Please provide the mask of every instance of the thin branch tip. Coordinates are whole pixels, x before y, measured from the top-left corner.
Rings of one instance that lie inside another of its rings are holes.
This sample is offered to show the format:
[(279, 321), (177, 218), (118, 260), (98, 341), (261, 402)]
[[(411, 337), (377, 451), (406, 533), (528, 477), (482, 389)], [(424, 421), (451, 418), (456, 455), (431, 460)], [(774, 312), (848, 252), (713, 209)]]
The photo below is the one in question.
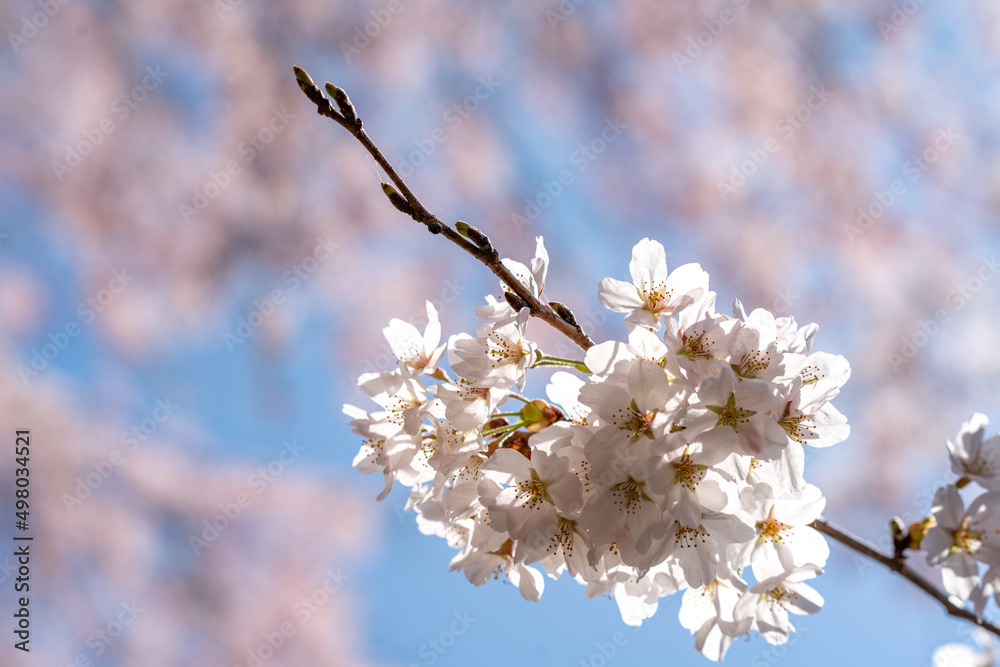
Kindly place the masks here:
[(352, 134), (372, 156), (392, 182), (382, 182), (382, 190), (395, 208), (425, 226), (433, 234), (443, 236), (472, 255), (497, 276), (508, 289), (529, 309), (531, 315), (546, 322), (586, 351), (595, 344), (577, 323), (557, 314), (543, 303), (502, 264), (499, 253), (486, 234), (477, 228), (461, 221), (453, 228), (443, 223), (426, 209), (363, 129), (362, 122), (353, 103), (343, 89), (328, 82), (325, 85), (326, 95), (316, 84), (309, 74), (301, 67), (294, 65), (293, 69), (300, 89), (316, 105), (318, 114), (333, 119)]

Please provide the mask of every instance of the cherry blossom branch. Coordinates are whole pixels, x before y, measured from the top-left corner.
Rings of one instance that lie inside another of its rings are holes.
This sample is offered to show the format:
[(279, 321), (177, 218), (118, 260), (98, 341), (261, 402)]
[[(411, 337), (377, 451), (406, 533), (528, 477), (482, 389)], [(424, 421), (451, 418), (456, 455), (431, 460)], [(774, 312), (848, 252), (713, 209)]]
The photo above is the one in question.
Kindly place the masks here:
[(393, 183), (382, 182), (383, 191), (397, 210), (408, 215), (417, 222), (425, 225), (432, 234), (441, 234), (477, 259), (493, 272), (513, 293), (504, 295), (515, 309), (527, 307), (531, 315), (545, 321), (585, 350), (595, 344), (576, 321), (571, 311), (560, 304), (556, 309), (542, 303), (501, 262), (498, 253), (486, 235), (476, 228), (461, 221), (451, 227), (429, 212), (417, 198), (363, 129), (363, 124), (345, 91), (329, 83), (325, 84), (326, 91), (337, 105), (337, 110), (302, 67), (293, 66), (297, 81), (302, 91), (317, 107), (318, 114), (332, 119), (351, 133), (371, 155)]
[(810, 525), (814, 528), (861, 554), (880, 563), (904, 577), (943, 605), (947, 613), (975, 624), (995, 635), (1000, 636), (1000, 628), (987, 621), (979, 619), (971, 612), (956, 605), (949, 600), (947, 595), (918, 573), (908, 566), (902, 553), (894, 556), (880, 550), (873, 545), (820, 517)]
[[(497, 251), (486, 234), (465, 222), (457, 221), (453, 226), (447, 225), (425, 208), (363, 129), (363, 124), (345, 91), (329, 83), (325, 84), (326, 95), (302, 68), (295, 66), (294, 70), (299, 87), (316, 106), (318, 114), (332, 119), (351, 133), (376, 161), (392, 182), (382, 182), (383, 191), (395, 208), (425, 226), (433, 234), (440, 234), (473, 256), (493, 272), (510, 291), (504, 293), (504, 298), (516, 310), (527, 307), (531, 315), (543, 320), (569, 338), (585, 351), (595, 344), (577, 322), (571, 310), (557, 302), (543, 303), (502, 264)], [(888, 554), (821, 517), (810, 526), (859, 553), (898, 573), (942, 604), (948, 614), (973, 623), (999, 637), (1000, 628), (951, 602), (947, 595), (906, 564), (904, 552), (906, 547), (898, 542), (895, 555)], [(522, 416), (515, 424), (504, 423), (491, 430), (484, 431), (483, 435), (494, 438), (492, 447), (498, 447), (527, 424), (523, 411), (503, 416)], [(590, 372), (582, 362), (556, 357), (545, 357), (539, 365), (553, 365), (574, 367), (584, 372)], [(531, 406), (529, 400), (517, 394), (511, 395)]]

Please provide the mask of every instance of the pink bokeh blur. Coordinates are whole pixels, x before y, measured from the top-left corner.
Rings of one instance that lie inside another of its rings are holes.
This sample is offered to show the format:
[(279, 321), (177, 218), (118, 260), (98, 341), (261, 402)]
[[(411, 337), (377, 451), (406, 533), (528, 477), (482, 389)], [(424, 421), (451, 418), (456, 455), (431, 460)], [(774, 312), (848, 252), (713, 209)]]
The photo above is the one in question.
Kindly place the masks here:
[[(446, 334), (475, 327), (471, 306), (496, 287), (484, 270), (391, 209), (380, 190), (376, 166), (339, 126), (317, 116), (293, 82), (292, 63), (348, 89), (371, 134), (393, 163), (411, 165), (410, 184), (428, 208), (450, 222), (462, 217), (486, 231), (503, 254), (525, 260), (542, 233), (552, 256), (548, 294), (582, 313), (597, 312), (596, 284), (604, 276), (624, 277), (632, 243), (648, 235), (665, 243), (670, 266), (696, 260), (710, 272), (721, 308), (733, 299), (821, 325), (817, 347), (847, 356), (854, 370), (840, 406), (852, 422), (851, 440), (818, 460), (809, 475), (829, 496), (828, 514), (880, 526), (890, 513), (914, 512), (945, 472), (944, 442), (974, 410), (1000, 420), (995, 252), (999, 247), (1000, 7), (978, 0), (954, 8), (926, 5), (897, 21), (891, 3), (771, 0), (699, 3), (550, 1), (502, 5), (439, 0), (424, 2), (115, 2), (18, 0), (0, 7), (6, 41), (0, 61), (0, 212), (0, 438), (28, 425), (38, 445), (33, 463), (38, 579), (45, 582), (39, 614), (52, 636), (26, 664), (70, 664), (81, 651), (99, 664), (188, 665), (246, 664), (248, 652), (333, 570), (377, 552), (380, 532), (372, 489), (344, 476), (293, 465), (217, 543), (194, 555), (187, 537), (246, 487), (248, 475), (278, 454), (241, 457), (214, 425), (184, 409), (72, 512), (62, 498), (106, 459), (135, 419), (130, 393), (157, 359), (210, 345), (225, 355), (224, 333), (276, 284), (288, 298), (238, 350), (247, 367), (281, 367), (316, 317), (331, 329), (316, 365), (348, 402), (361, 401), (350, 387), (356, 374), (390, 362), (378, 333), (390, 318), (420, 315), (425, 298), (441, 301)], [(348, 582), (268, 664), (369, 665), (352, 605), (357, 594)], [(86, 325), (101, 364), (83, 375), (68, 353), (27, 378), (22, 370), (77, 312), (77, 302), (101, 295), (121, 269), (134, 276)], [(133, 599), (147, 610), (101, 658), (85, 641)], [(281, 277), (317, 253), (318, 245), (335, 249), (293, 289)], [(578, 158), (616, 118), (624, 128), (592, 158)], [(329, 456), (348, 462), (359, 444), (340, 432)], [(590, 332), (598, 341), (622, 333), (616, 316)], [(266, 402), (279, 420), (295, 412), (280, 397)], [(0, 484), (7, 488), (12, 461), (0, 456)], [(552, 184), (565, 169), (573, 179), (553, 197)]]

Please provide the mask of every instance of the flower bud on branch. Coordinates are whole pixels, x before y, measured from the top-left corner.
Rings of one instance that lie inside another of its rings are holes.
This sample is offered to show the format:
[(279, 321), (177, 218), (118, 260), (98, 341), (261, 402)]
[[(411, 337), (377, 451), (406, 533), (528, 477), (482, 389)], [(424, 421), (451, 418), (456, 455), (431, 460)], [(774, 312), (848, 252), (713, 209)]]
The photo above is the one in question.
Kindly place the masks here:
[(325, 86), (327, 93), (333, 98), (337, 105), (346, 122), (358, 128), (362, 126), (361, 120), (357, 117), (355, 109), (346, 92), (342, 89), (327, 82)]
[(317, 106), (317, 112), (336, 121), (357, 139), (389, 177), (391, 184), (383, 184), (383, 190), (396, 209), (425, 226), (433, 234), (440, 234), (475, 257), (495, 274), (507, 288), (522, 299), (531, 316), (541, 319), (564, 334), (585, 351), (595, 344), (580, 327), (573, 327), (550, 309), (503, 265), (496, 250), (481, 231), (468, 224), (466, 231), (474, 230), (469, 237), (444, 224), (423, 206), (365, 131), (354, 106), (343, 89), (327, 83), (327, 90), (336, 102), (340, 111), (335, 110), (329, 99), (321, 92), (309, 74), (299, 66), (293, 66), (300, 90)]
[(298, 66), (293, 66), (294, 71), (298, 85), (302, 91), (313, 103), (317, 105), (319, 113), (335, 113), (332, 108), (329, 101), (324, 95), (307, 72)]
[(399, 193), (392, 185), (386, 182), (382, 182), (381, 185), (383, 191), (396, 209), (408, 215), (413, 215), (413, 210), (409, 203)]

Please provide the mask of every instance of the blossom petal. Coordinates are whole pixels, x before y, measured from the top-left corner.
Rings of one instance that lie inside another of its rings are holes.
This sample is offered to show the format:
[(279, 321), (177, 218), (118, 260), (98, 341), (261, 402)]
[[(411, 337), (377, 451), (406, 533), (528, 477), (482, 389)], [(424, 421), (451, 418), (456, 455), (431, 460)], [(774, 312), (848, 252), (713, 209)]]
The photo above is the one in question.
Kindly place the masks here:
[(602, 304), (607, 308), (615, 312), (630, 312), (643, 307), (644, 303), (640, 297), (635, 285), (611, 278), (605, 278), (600, 282), (598, 297)]

